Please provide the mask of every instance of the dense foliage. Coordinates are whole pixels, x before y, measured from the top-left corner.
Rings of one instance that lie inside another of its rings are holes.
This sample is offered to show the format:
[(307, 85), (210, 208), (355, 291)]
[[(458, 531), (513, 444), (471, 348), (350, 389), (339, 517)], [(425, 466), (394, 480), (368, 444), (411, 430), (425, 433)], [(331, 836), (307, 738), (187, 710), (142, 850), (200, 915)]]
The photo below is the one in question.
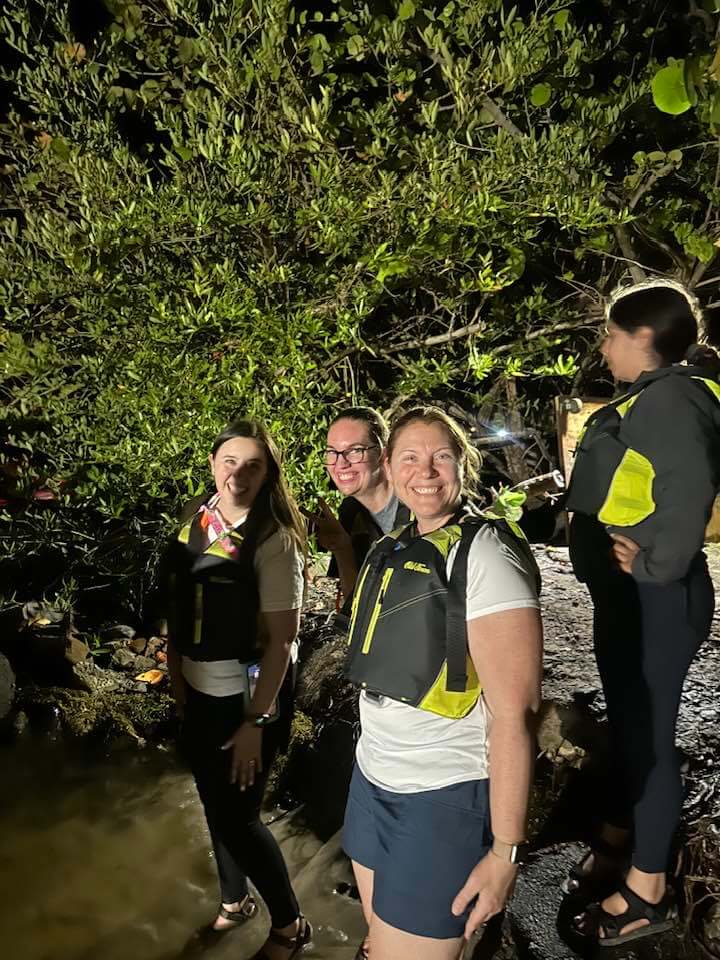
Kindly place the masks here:
[(718, 249), (720, 103), (717, 5), (552, 0), (513, 4), (494, 0), (356, 2), (352, 0), (73, 0), (6, 0), (0, 20), (6, 116), (1, 128), (0, 389), (3, 401), (5, 485), (17, 496), (42, 487), (57, 498), (50, 507), (14, 508), (4, 536), (7, 556), (27, 562), (43, 548), (56, 551), (52, 590), (85, 572), (108, 583), (138, 570), (157, 540), (158, 520), (205, 484), (204, 453), (219, 424), (238, 411), (264, 417), (286, 450), (292, 482), (302, 496), (309, 496), (323, 476), (316, 452), (330, 410), (352, 399), (389, 406), (399, 398), (438, 396), (494, 416), (511, 383), (521, 411), (539, 423), (549, 406), (544, 399), (582, 375), (584, 348), (595, 335), (587, 307), (628, 268), (672, 272), (690, 282), (707, 301), (719, 300), (709, 268)]

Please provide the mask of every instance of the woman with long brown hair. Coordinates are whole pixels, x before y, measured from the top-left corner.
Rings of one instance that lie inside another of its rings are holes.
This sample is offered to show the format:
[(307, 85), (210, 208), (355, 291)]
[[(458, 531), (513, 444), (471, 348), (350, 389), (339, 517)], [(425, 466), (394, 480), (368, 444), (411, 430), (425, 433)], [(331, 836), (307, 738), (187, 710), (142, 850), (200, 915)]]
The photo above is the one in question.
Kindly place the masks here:
[(312, 930), (300, 912), (280, 849), (259, 815), (268, 772), (276, 753), (287, 743), (292, 716), (292, 669), (304, 589), (305, 526), (282, 473), (279, 450), (263, 425), (254, 420), (236, 419), (215, 439), (209, 458), (216, 491), (183, 526), (167, 552), (166, 565), (169, 577), (169, 627), (168, 662), (174, 696), (183, 717), (182, 743), (203, 804), (215, 854), (221, 890), (221, 903), (212, 929), (218, 932), (235, 928), (256, 914), (256, 904), (248, 890), (249, 877), (269, 908), (272, 929), (256, 960), (291, 960), (310, 942)]

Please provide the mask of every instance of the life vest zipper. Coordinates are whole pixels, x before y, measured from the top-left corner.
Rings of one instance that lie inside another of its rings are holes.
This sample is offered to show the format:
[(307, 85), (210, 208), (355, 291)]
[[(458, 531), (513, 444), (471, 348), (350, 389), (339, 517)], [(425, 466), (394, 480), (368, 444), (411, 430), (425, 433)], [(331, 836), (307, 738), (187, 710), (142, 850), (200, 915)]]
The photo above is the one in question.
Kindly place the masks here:
[(385, 570), (375, 604), (370, 619), (365, 636), (361, 652), (366, 655), (369, 652), (373, 636), (382, 607), (383, 600), (391, 578), (394, 572), (394, 568), (390, 567)]

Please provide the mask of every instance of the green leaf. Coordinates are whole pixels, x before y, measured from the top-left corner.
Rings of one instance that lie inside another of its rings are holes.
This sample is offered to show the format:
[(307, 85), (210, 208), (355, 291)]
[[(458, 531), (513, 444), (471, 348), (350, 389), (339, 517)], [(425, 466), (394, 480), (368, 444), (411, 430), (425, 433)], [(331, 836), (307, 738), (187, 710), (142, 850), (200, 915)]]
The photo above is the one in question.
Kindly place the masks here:
[(569, 15), (569, 10), (561, 10), (556, 13), (553, 18), (553, 23), (554, 27), (558, 30), (563, 30), (568, 23)]
[(357, 34), (350, 37), (347, 42), (347, 50), (349, 55), (358, 59), (364, 52), (365, 46), (364, 41), (361, 35)]
[(546, 83), (539, 83), (532, 87), (530, 94), (530, 98), (531, 102), (534, 106), (541, 107), (547, 104), (550, 100), (552, 93), (552, 89), (550, 85)]
[(686, 88), (684, 76), (684, 61), (677, 61), (663, 68), (653, 77), (651, 86), (654, 103), (659, 110), (670, 115), (679, 115), (690, 109), (692, 105)]
[(50, 147), (51, 152), (63, 160), (69, 160), (71, 153), (71, 149), (69, 144), (62, 137), (56, 137), (51, 140)]
[(720, 127), (720, 92), (716, 92), (712, 101), (710, 121), (716, 127)]
[(190, 38), (185, 37), (180, 42), (178, 46), (178, 58), (180, 62), (184, 64), (190, 62), (196, 55), (196, 43)]
[(411, 0), (402, 0), (398, 10), (398, 17), (402, 22), (410, 19), (415, 15), (416, 11), (415, 3)]
[(141, 86), (139, 90), (140, 95), (143, 100), (148, 103), (157, 98), (162, 93), (163, 87), (158, 81), (152, 80), (146, 80)]

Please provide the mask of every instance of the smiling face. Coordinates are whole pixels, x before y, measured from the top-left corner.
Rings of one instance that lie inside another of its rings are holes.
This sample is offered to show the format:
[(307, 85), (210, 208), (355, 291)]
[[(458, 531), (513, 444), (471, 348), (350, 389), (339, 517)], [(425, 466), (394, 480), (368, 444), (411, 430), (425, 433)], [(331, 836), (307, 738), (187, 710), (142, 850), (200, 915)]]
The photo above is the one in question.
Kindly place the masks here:
[(326, 449), (347, 453), (353, 448), (361, 447), (368, 448), (364, 452), (364, 457), (361, 462), (351, 463), (343, 456), (339, 456), (334, 465), (326, 464), (326, 468), (332, 481), (343, 496), (362, 497), (384, 483), (382, 460), (382, 451), (370, 434), (366, 422), (345, 418), (333, 423), (328, 432)]
[(220, 507), (234, 513), (244, 510), (249, 510), (268, 475), (267, 455), (263, 444), (254, 439), (246, 437), (235, 437), (224, 442), (209, 459), (217, 491), (220, 495)]
[(632, 333), (623, 329), (609, 319), (606, 326), (606, 334), (600, 345), (600, 352), (609, 370), (616, 380), (629, 383), (633, 383), (642, 372), (657, 369), (660, 365), (660, 358), (653, 349), (653, 330), (649, 327), (640, 327)]
[(416, 515), (419, 533), (425, 533), (440, 527), (454, 514), (460, 505), (464, 472), (459, 453), (445, 427), (438, 422), (410, 421), (396, 434), (388, 467), (397, 496)]

